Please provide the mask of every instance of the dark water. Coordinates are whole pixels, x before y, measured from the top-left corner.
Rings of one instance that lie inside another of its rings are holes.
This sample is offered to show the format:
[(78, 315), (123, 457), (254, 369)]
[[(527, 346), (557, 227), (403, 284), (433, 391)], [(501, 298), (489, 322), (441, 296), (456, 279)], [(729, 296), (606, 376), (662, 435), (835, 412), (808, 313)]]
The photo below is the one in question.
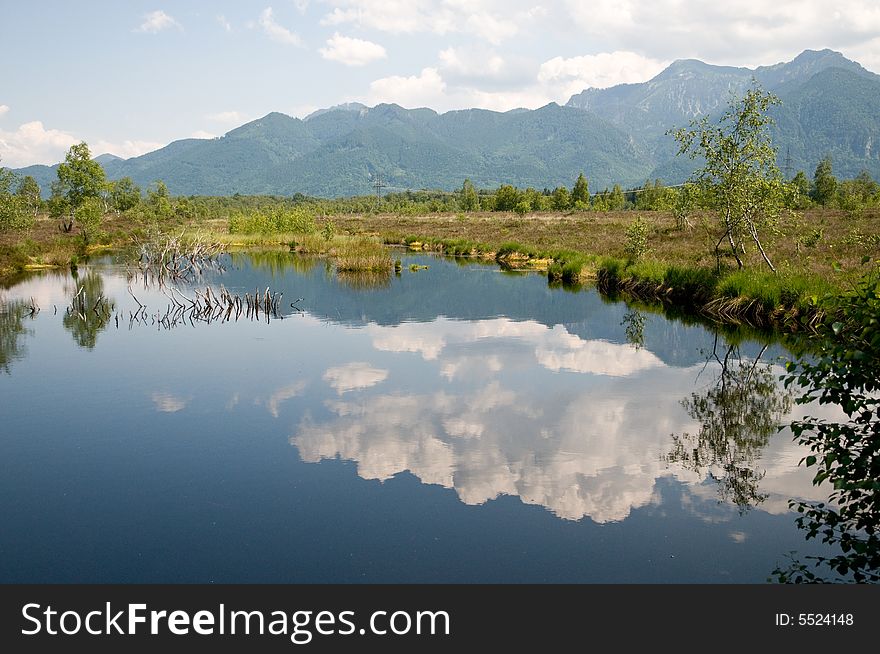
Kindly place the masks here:
[[(763, 582), (789, 551), (811, 552), (787, 507), (789, 498), (818, 498), (789, 433), (774, 427), (800, 410), (777, 384), (781, 346), (748, 339), (734, 346), (709, 330), (604, 301), (593, 290), (575, 293), (549, 288), (544, 276), (504, 274), (494, 266), (468, 265), (427, 257), (405, 257), (403, 273), (375, 286), (362, 279), (341, 279), (325, 266), (273, 254), (236, 257), (205, 282), (240, 293), (257, 288), (284, 291), (285, 319), (164, 325), (128, 318), (138, 305), (129, 293), (125, 268), (112, 262), (80, 269), (78, 277), (45, 273), (1, 292), (0, 337), (0, 582)], [(80, 287), (93, 304), (101, 295), (114, 303), (109, 319), (65, 315)], [(169, 300), (159, 289), (136, 284), (132, 288), (150, 316), (165, 313)], [(411, 261), (429, 265), (427, 270), (409, 271)], [(299, 296), (302, 313), (288, 307)], [(31, 297), (41, 310), (29, 316)]]

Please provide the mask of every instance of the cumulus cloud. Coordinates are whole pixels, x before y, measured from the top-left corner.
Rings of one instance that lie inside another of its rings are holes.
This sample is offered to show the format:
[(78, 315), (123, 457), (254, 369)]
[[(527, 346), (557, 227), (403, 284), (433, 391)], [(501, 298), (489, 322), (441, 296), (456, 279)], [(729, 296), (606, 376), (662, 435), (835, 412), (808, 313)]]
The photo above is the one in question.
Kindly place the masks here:
[(505, 2), (498, 0), (327, 0), (332, 9), (321, 18), (321, 24), (332, 26), (346, 24), (392, 33), (409, 33), (430, 32), (441, 35), (449, 33), (462, 33), (482, 39), (496, 45), (517, 35), (534, 20), (546, 13), (543, 7), (533, 4), (527, 0), (512, 0)]
[[(577, 0), (562, 0), (498, 2), (494, 0), (327, 0), (328, 8), (321, 21), (326, 25), (347, 25), (392, 33), (456, 35), (456, 42), (442, 49), (435, 61), (373, 81), (368, 93), (347, 97), (364, 103), (395, 102), (408, 107), (428, 106), (440, 111), (473, 107), (504, 111), (518, 107), (537, 108), (551, 102), (566, 103), (570, 96), (591, 87), (606, 88), (617, 84), (647, 82), (673, 60), (693, 57), (715, 64), (755, 67), (790, 60), (804, 49), (833, 48), (873, 70), (880, 70), (880, 6), (865, 0), (847, 0), (832, 7), (818, 0), (781, 0), (771, 6), (752, 0), (708, 4), (676, 0), (598, 0), (588, 3)], [(566, 55), (524, 46), (551, 27)], [(571, 45), (580, 43), (584, 51), (572, 53)]]
[(161, 10), (157, 10), (143, 15), (143, 21), (135, 31), (145, 33), (155, 33), (172, 28), (183, 30), (182, 25), (171, 16)]
[(541, 83), (556, 85), (563, 96), (569, 96), (590, 87), (605, 88), (618, 84), (643, 82), (653, 77), (663, 70), (670, 62), (657, 60), (642, 56), (634, 52), (624, 51), (613, 52), (567, 58), (556, 57), (545, 62), (540, 66), (537, 79)]
[[(463, 362), (459, 356), (446, 357), (446, 352), (451, 348), (481, 341), (485, 349), (486, 340), (514, 342), (531, 353), (531, 360), (551, 371), (567, 371), (617, 377), (629, 376), (641, 371), (663, 366), (661, 360), (647, 349), (635, 349), (630, 346), (599, 340), (585, 340), (569, 332), (562, 324), (550, 327), (535, 321), (516, 321), (506, 318), (500, 318), (471, 322), (439, 318), (429, 323), (404, 323), (393, 326), (370, 325), (365, 328), (377, 350), (399, 352), (417, 352), (427, 361), (444, 360), (441, 376), (452, 379)], [(485, 361), (489, 369), (500, 370), (502, 365), (489, 354)]]
[[(687, 368), (650, 368), (631, 378), (614, 379), (585, 391), (562, 392), (554, 386), (535, 386), (527, 393), (515, 391), (496, 379), (477, 390), (456, 394), (440, 391), (418, 394), (395, 391), (355, 401), (334, 400), (324, 403), (333, 416), (319, 422), (310, 417), (303, 419), (290, 440), (307, 463), (338, 457), (356, 462), (360, 477), (383, 480), (407, 470), (426, 484), (438, 484), (454, 490), (465, 504), (481, 504), (503, 495), (517, 496), (525, 503), (543, 506), (562, 519), (577, 520), (587, 516), (599, 523), (623, 520), (634, 510), (657, 501), (656, 480), (672, 476), (686, 486), (694, 512), (699, 514), (718, 502), (712, 475), (719, 470), (694, 470), (663, 460), (671, 445), (670, 434), (698, 431), (700, 425), (688, 416), (680, 401), (691, 389), (703, 366)], [(808, 471), (791, 463), (804, 453), (791, 439), (781, 435), (772, 441), (774, 450), (767, 458), (784, 462), (767, 466), (762, 486), (774, 499), (800, 496), (811, 498), (822, 496), (810, 487)], [(710, 516), (713, 520), (734, 518), (736, 511), (720, 512), (715, 508)], [(650, 410), (645, 410), (641, 398), (647, 393), (652, 397)]]
[(539, 64), (519, 55), (503, 55), (492, 47), (471, 45), (445, 48), (438, 53), (438, 66), (424, 68), (418, 75), (385, 77), (371, 82), (369, 95), (359, 99), (368, 103), (395, 102), (407, 107), (428, 106), (440, 111), (475, 107), (499, 111), (521, 108), (536, 109), (553, 101), (563, 105), (572, 95), (590, 87), (606, 87), (621, 83), (645, 82), (658, 73), (669, 63), (625, 50), (566, 58), (556, 57)]
[(1, 117), (9, 111), (9, 106), (4, 104), (0, 104), (0, 117)]
[(343, 36), (337, 32), (326, 41), (327, 47), (318, 50), (324, 59), (335, 61), (350, 66), (362, 66), (377, 60), (386, 58), (387, 54), (384, 47), (378, 44), (365, 40)]
[[(0, 156), (5, 166), (20, 167), (36, 164), (52, 165), (62, 160), (70, 146), (85, 140), (75, 135), (58, 129), (44, 127), (42, 121), (32, 121), (23, 124), (13, 131), (0, 130)], [(104, 140), (89, 141), (90, 151), (95, 155), (110, 153), (123, 158), (138, 156), (162, 147), (164, 143), (139, 140), (126, 140), (119, 142)]]
[(225, 31), (228, 33), (232, 31), (232, 27), (230, 23), (223, 14), (215, 16), (217, 21), (223, 29)]
[(788, 59), (806, 48), (828, 47), (846, 49), (875, 39), (880, 31), (880, 7), (869, 0), (844, 0), (831, 5), (821, 0), (779, 0), (771, 4), (754, 0), (733, 0), (722, 3), (700, 3), (677, 0), (598, 0), (588, 3), (577, 0), (565, 0), (563, 4), (575, 29), (590, 36), (626, 49), (637, 47), (640, 52), (657, 60), (696, 57), (713, 63), (752, 66)]
[(291, 31), (278, 23), (275, 19), (272, 7), (266, 7), (259, 16), (258, 24), (269, 38), (278, 42), (298, 46), (303, 46), (302, 40), (299, 35)]
[(376, 368), (365, 362), (353, 362), (342, 366), (328, 368), (322, 378), (341, 395), (349, 391), (368, 388), (380, 383), (388, 377), (389, 371), (384, 369)]
[(371, 82), (367, 103), (374, 104), (385, 102), (396, 103), (409, 108), (426, 106), (435, 107), (442, 107), (448, 103), (444, 93), (446, 85), (436, 68), (429, 67), (422, 70), (418, 75), (408, 76), (392, 76), (381, 78)]

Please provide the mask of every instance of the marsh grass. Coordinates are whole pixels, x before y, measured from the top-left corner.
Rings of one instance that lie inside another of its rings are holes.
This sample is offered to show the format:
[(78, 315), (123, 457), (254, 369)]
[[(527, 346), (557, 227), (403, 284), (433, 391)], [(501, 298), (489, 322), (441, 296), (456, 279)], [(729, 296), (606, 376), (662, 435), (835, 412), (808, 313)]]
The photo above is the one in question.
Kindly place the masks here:
[(330, 239), (325, 238), (325, 234), (300, 234), (291, 242), (291, 248), (301, 254), (326, 256), (333, 261), (338, 272), (389, 272), (394, 265), (389, 252), (380, 239), (364, 236), (333, 235)]

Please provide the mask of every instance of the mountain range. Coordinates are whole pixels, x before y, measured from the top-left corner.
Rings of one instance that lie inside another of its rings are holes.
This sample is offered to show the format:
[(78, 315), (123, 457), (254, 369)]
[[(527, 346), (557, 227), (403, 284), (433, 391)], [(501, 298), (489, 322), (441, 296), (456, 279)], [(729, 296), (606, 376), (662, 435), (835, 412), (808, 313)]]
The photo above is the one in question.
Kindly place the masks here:
[[(754, 69), (711, 65), (697, 60), (678, 60), (647, 82), (587, 90), (573, 96), (564, 107), (553, 103), (534, 110), (518, 109), (506, 112), (472, 109), (439, 113), (427, 108), (405, 109), (392, 103), (368, 107), (356, 102), (320, 110), (302, 119), (273, 112), (214, 139), (185, 139), (138, 157), (123, 159), (107, 154), (98, 157), (110, 179), (128, 176), (143, 187), (161, 178), (172, 193), (185, 195), (302, 194), (330, 197), (370, 193), (377, 176), (391, 189), (455, 189), (468, 177), (480, 188), (494, 188), (503, 183), (540, 188), (570, 185), (582, 170), (589, 178), (593, 190), (616, 184), (633, 186), (658, 177), (671, 184), (685, 180), (695, 164), (675, 154), (677, 147), (666, 130), (687, 125), (691, 119), (721, 114), (732, 95), (740, 94), (754, 80), (783, 100), (781, 105), (773, 108), (773, 141), (779, 152), (779, 166), (790, 176), (802, 169), (810, 175), (821, 157), (831, 155), (837, 176), (852, 177), (865, 169), (880, 180), (880, 77), (832, 50), (804, 51), (792, 61)], [(34, 176), (47, 194), (56, 167), (31, 165), (16, 172)]]

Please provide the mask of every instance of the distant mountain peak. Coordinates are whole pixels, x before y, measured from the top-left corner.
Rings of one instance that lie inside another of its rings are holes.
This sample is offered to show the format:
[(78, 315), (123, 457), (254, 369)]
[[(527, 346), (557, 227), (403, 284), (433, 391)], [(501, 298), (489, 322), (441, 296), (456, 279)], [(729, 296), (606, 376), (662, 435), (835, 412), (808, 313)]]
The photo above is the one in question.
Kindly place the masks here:
[(122, 161), (123, 158), (110, 153), (104, 153), (93, 158), (93, 160), (101, 164), (102, 166), (114, 161)]
[(359, 102), (346, 102), (329, 107), (316, 110), (305, 116), (304, 121), (308, 121), (324, 114), (336, 111), (342, 111), (362, 113), (366, 112), (369, 108), (367, 106)]

